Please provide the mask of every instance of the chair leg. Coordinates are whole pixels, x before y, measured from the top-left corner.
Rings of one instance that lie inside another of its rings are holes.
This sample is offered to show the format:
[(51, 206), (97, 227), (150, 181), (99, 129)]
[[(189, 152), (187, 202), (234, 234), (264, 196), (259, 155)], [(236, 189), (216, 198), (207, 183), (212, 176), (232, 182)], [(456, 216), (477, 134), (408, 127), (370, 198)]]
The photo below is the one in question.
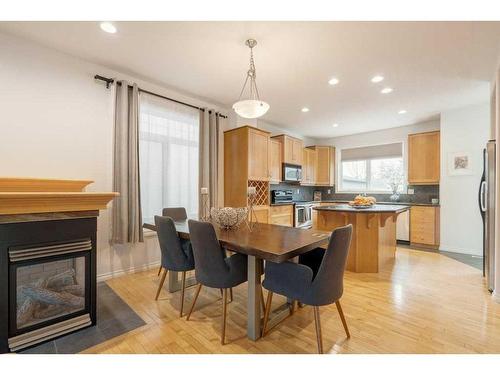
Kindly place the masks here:
[(271, 308), (273, 293), (272, 291), (268, 291), (267, 300), (265, 306), (264, 319), (262, 331), (262, 337), (264, 337), (265, 336), (267, 332), (266, 332)]
[(190, 317), (192, 313), (196, 302), (199, 294), (203, 284), (199, 283), (197, 289), (195, 293), (195, 296), (190, 310), (187, 316), (187, 319), (185, 320), (189, 320)]
[(158, 300), (159, 295), (163, 286), (167, 273), (168, 272), (165, 268), (161, 278), (157, 291), (155, 298), (155, 300)]
[(162, 268), (162, 266), (160, 266), (158, 272), (157, 276), (159, 276), (161, 272)]
[(264, 298), (264, 290), (261, 285), (260, 292), (261, 304), (261, 308), (264, 314), (265, 314), (266, 306)]
[(233, 290), (234, 289), (230, 288), (230, 302), (233, 302)]
[(335, 303), (339, 314), (345, 331), (347, 338), (350, 338), (350, 334), (343, 312), (340, 302), (341, 301), (336, 301)]
[(314, 312), (315, 323), (317, 340), (318, 352), (319, 354), (323, 354), (323, 349), (322, 336), (320, 319), (319, 308), (318, 306), (313, 306)]
[(225, 344), (225, 338), (227, 311), (227, 289), (226, 287), (223, 291), (223, 303), (222, 322), (221, 342), (222, 346), (223, 345)]
[(185, 289), (186, 273), (187, 272), (183, 271), (182, 274), (181, 292), (181, 302), (180, 313), (180, 317), (182, 317), (183, 313), (183, 309), (185, 293)]

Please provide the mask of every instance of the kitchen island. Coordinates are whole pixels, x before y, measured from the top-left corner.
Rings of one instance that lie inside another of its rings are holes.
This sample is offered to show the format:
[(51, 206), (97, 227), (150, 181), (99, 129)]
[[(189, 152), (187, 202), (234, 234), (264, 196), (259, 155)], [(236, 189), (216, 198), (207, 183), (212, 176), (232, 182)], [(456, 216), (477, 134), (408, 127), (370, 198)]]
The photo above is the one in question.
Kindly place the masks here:
[(382, 265), (393, 260), (395, 256), (396, 246), (396, 224), (397, 216), (401, 213), (408, 210), (411, 207), (404, 205), (374, 205), (368, 208), (355, 208), (345, 204), (339, 205), (313, 207), (317, 214), (317, 219), (314, 229), (320, 230), (331, 231), (339, 227), (349, 224), (353, 224), (353, 233), (347, 263), (346, 270), (354, 272), (363, 272), (376, 273)]

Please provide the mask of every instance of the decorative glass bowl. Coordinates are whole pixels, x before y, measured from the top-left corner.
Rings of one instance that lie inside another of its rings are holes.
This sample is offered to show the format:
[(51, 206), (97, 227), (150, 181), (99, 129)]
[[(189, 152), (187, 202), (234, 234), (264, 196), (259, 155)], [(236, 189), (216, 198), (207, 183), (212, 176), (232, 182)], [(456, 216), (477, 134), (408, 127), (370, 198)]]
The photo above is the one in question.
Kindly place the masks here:
[(225, 207), (223, 208), (212, 208), (210, 212), (211, 217), (213, 222), (221, 228), (228, 230), (237, 228), (248, 216), (248, 207), (235, 208), (229, 207)]

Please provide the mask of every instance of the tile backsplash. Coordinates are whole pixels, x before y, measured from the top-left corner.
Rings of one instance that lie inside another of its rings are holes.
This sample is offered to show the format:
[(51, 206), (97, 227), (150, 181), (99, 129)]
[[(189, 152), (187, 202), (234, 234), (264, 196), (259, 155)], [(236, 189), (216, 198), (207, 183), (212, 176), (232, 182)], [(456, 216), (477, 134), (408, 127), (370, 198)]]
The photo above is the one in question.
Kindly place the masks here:
[[(295, 184), (282, 183), (275, 185), (270, 185), (270, 190), (293, 190), (293, 200), (313, 201), (313, 197), (314, 191), (321, 191), (322, 200), (351, 200), (358, 194), (350, 193), (338, 193), (335, 191), (335, 187), (325, 187), (303, 186)], [(408, 186), (408, 188), (414, 189), (414, 194), (400, 194), (399, 202), (418, 203), (431, 203), (431, 199), (435, 198), (439, 199), (439, 185), (415, 185), (411, 186)], [(370, 196), (374, 196), (378, 201), (390, 201), (391, 194), (369, 194)], [(329, 189), (331, 193), (327, 193)]]

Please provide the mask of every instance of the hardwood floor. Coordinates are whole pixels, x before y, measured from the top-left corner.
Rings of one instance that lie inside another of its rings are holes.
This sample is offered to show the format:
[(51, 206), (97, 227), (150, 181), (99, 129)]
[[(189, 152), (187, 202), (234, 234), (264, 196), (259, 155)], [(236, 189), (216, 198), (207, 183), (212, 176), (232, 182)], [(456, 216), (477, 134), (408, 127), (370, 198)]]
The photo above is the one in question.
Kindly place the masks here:
[[(334, 304), (320, 308), (324, 351), (332, 353), (500, 353), (500, 304), (495, 303), (486, 290), (479, 270), (437, 253), (398, 248), (395, 262), (381, 270), (380, 274), (363, 274), (346, 272), (342, 305), (351, 336), (348, 340)], [(157, 302), (153, 300), (160, 281), (157, 269), (109, 280), (108, 284), (146, 321), (146, 325), (89, 349), (84, 353), (317, 353), (313, 309), (309, 305), (297, 310), (295, 314), (273, 329), (263, 338), (255, 342), (246, 339), (246, 284), (234, 289), (234, 301), (228, 304), (226, 345), (220, 345), (222, 302), (219, 290), (203, 288), (190, 321), (179, 317), (180, 291), (170, 295), (164, 287)], [(186, 306), (190, 306), (195, 290), (192, 286), (186, 290)], [(284, 299), (275, 293), (273, 304), (281, 304)]]

